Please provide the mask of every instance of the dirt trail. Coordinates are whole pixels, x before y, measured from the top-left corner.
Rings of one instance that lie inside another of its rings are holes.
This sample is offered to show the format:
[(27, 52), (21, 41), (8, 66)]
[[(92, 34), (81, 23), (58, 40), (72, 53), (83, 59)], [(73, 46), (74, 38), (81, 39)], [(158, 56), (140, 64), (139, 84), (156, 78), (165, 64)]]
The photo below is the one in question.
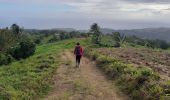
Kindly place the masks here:
[(119, 92), (118, 91), (114, 86), (113, 82), (105, 77), (104, 73), (101, 72), (96, 66), (94, 62), (89, 61), (89, 59), (83, 57), (80, 68), (76, 68), (73, 54), (69, 51), (64, 51), (63, 54), (62, 59), (63, 63), (62, 64), (58, 69), (55, 76), (54, 77), (54, 83), (55, 81), (54, 90), (43, 100), (128, 100), (128, 97)]

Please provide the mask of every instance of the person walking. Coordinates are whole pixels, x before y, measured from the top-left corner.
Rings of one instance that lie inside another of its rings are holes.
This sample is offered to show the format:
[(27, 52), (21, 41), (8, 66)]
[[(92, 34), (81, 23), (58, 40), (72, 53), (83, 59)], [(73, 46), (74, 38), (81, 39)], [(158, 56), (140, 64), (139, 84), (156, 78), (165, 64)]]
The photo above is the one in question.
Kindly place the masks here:
[(74, 52), (76, 59), (76, 67), (80, 67), (81, 58), (83, 54), (83, 51), (82, 46), (81, 48), (79, 41), (75, 47)]

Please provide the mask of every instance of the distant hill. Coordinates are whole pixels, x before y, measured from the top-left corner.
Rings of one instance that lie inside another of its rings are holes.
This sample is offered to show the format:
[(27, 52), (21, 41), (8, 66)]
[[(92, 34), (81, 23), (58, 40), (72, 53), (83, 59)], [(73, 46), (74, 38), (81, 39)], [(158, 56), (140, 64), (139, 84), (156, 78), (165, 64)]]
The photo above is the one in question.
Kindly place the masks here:
[(138, 29), (124, 30), (115, 30), (106, 28), (102, 28), (101, 30), (103, 34), (109, 34), (113, 32), (119, 32), (128, 36), (131, 35), (135, 35), (142, 38), (154, 39), (158, 39), (165, 40), (169, 42), (170, 42), (170, 28), (152, 28)]
[(76, 29), (70, 28), (55, 28), (51, 29), (24, 29), (24, 32), (35, 34), (33, 33), (42, 33), (43, 34), (44, 33), (53, 34), (57, 32), (69, 32), (76, 31)]
[[(133, 35), (135, 35), (141, 38), (154, 39), (158, 39), (165, 40), (169, 42), (170, 42), (170, 28), (151, 28), (137, 29), (121, 30), (116, 30), (108, 28), (101, 28), (101, 32), (104, 34), (111, 34), (113, 32), (119, 32), (128, 36)], [(32, 29), (25, 29), (26, 32), (37, 33), (41, 32), (42, 31), (48, 31), (50, 33), (55, 33), (57, 31), (62, 31), (69, 32), (76, 31), (83, 32), (87, 32), (90, 30), (77, 30), (73, 28), (55, 28), (51, 29), (40, 30)]]
[(54, 28), (50, 30), (54, 30), (61, 31), (69, 32), (76, 31), (76, 29), (70, 28)]

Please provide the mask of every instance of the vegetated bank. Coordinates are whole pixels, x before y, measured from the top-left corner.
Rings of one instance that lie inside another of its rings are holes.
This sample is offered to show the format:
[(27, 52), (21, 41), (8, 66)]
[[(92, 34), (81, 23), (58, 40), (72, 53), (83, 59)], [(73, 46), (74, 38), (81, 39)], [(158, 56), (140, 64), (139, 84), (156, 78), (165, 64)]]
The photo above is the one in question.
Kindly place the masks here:
[[(60, 63), (60, 58), (59, 60), (60, 53), (65, 49), (73, 48), (77, 41), (77, 39), (68, 39), (70, 40), (66, 40), (60, 41), (55, 43), (45, 44), (38, 46), (34, 55), (29, 57), (29, 58), (18, 61), (12, 62), (12, 63), (8, 65), (4, 65), (0, 67), (0, 99), (7, 100), (12, 100), (35, 99), (38, 95), (38, 97), (47, 94), (52, 84), (52, 77), (53, 75)], [(87, 42), (87, 40), (80, 40), (82, 41), (81, 43), (85, 45)]]
[(132, 64), (128, 64), (123, 62), (120, 60), (119, 60), (110, 53), (110, 56), (104, 53), (108, 51), (105, 49), (101, 53), (101, 48), (100, 50), (93, 48), (94, 49), (88, 48), (86, 51), (86, 56), (90, 58), (91, 59), (96, 61), (98, 67), (102, 69), (105, 73), (115, 81), (117, 85), (121, 90), (127, 94), (134, 100), (156, 100), (165, 99), (169, 98), (170, 90), (170, 81), (166, 80), (162, 80), (159, 74), (154, 71), (150, 68), (146, 66), (136, 67)]
[(54, 30), (42, 30), (34, 32), (26, 31), (22, 28), (20, 28), (18, 24), (14, 24), (9, 28), (0, 29), (0, 99), (7, 100), (14, 100), (33, 99), (42, 95), (47, 94), (48, 90), (50, 89), (52, 77), (57, 68), (60, 63), (60, 58), (59, 60), (60, 53), (61, 51), (62, 53), (63, 49), (73, 48), (77, 41), (77, 39), (72, 39), (70, 38), (79, 37), (86, 37), (86, 34), (77, 32), (67, 32)]
[[(132, 36), (128, 37), (121, 33), (117, 32), (110, 34), (103, 35), (97, 23), (95, 23), (91, 26), (92, 42), (94, 45), (87, 48), (86, 52), (86, 56), (97, 62), (97, 66), (101, 68), (109, 76), (115, 81), (122, 91), (129, 95), (132, 99), (137, 100), (155, 100), (166, 99), (170, 99), (170, 83), (168, 74), (169, 74), (168, 64), (168, 61), (164, 59), (165, 58), (168, 59), (169, 54), (163, 58), (162, 58), (159, 58), (167, 54), (156, 52), (153, 52), (157, 50), (163, 51), (169, 48), (170, 48), (170, 44), (167, 42), (163, 40), (154, 40), (142, 39), (135, 36)], [(142, 63), (149, 59), (149, 61), (159, 64), (155, 61), (158, 60), (165, 60), (160, 63), (161, 64), (168, 65), (166, 68), (162, 68), (163, 69), (162, 71), (154, 70), (157, 68), (154, 66), (148, 66), (152, 64), (149, 62), (145, 64), (138, 64), (142, 61), (140, 61), (135, 66), (135, 62), (131, 59), (138, 59), (142, 58), (143, 62)], [(127, 54), (134, 54), (132, 53), (136, 53), (135, 55), (128, 59), (129, 60), (123, 59), (127, 56), (131, 57)], [(152, 54), (156, 53), (154, 54), (160, 55), (156, 57), (152, 55), (148, 56), (147, 53), (145, 52)], [(135, 51), (138, 51), (143, 54), (139, 54), (139, 55), (144, 57), (134, 57), (139, 53)], [(159, 72), (165, 72), (164, 70), (168, 70), (166, 74), (158, 73)], [(120, 54), (121, 55), (117, 55), (117, 54), (119, 50)], [(162, 75), (163, 75), (167, 76), (163, 78)], [(144, 52), (141, 50), (147, 50)], [(133, 50), (130, 51), (131, 47)], [(115, 48), (119, 48), (117, 49), (115, 51)], [(127, 52), (122, 52), (124, 51), (129, 51)], [(106, 48), (101, 48), (104, 47)]]

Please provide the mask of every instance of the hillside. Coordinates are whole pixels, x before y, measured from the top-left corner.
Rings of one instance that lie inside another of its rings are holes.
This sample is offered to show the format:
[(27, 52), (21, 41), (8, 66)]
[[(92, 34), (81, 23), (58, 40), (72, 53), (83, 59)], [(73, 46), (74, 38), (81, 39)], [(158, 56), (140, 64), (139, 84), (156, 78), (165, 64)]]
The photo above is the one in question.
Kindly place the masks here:
[(104, 28), (100, 30), (102, 31), (102, 33), (106, 34), (114, 32), (119, 32), (128, 36), (131, 35), (135, 35), (141, 38), (152, 39), (158, 39), (165, 40), (169, 42), (170, 42), (170, 36), (169, 38), (170, 32), (170, 28), (152, 28), (138, 29), (133, 29), (129, 30), (131, 29), (127, 30), (117, 30), (105, 28)]
[(121, 90), (125, 93), (133, 100), (169, 100), (170, 87), (169, 80), (169, 73), (170, 69), (168, 63), (169, 58), (168, 57), (170, 53), (166, 52), (152, 51), (153, 50), (138, 48), (139, 49), (133, 48), (116, 48), (118, 49), (112, 48), (102, 48), (90, 49), (90, 47), (86, 55), (90, 58), (96, 61), (98, 66), (106, 75), (112, 79), (119, 88)]
[[(75, 39), (71, 39), (59, 41), (58, 42), (42, 44), (38, 46), (34, 55), (26, 59), (21, 60), (13, 62), (10, 64), (1, 66), (0, 71), (0, 89), (0, 99), (5, 100), (9, 99), (10, 100), (37, 99), (41, 98), (47, 100), (55, 99), (64, 100), (113, 100), (113, 98), (116, 100), (127, 100), (131, 99), (142, 100), (148, 100), (153, 99), (158, 100), (161, 98), (168, 98), (169, 91), (169, 70), (169, 51), (159, 50), (161, 51), (153, 50), (146, 48), (135, 48), (131, 47), (121, 48), (104, 48), (90, 43), (90, 38), (77, 38)], [(76, 68), (74, 60), (73, 49), (77, 41), (79, 41), (85, 50), (83, 59), (80, 68)]]
[[(170, 32), (170, 28), (153, 28), (137, 29), (121, 30), (116, 30), (108, 28), (101, 28), (101, 32), (104, 34), (110, 34), (114, 32), (120, 32), (122, 34), (126, 34), (124, 35), (130, 36), (134, 35), (140, 37), (140, 38), (153, 39), (158, 39), (165, 40), (169, 42), (170, 42), (170, 36), (169, 38)], [(42, 30), (32, 29), (24, 29), (25, 32), (32, 33), (40, 33), (38, 32), (44, 33), (48, 32), (49, 33), (54, 33), (62, 31), (67, 32), (77, 31), (85, 33), (89, 32), (89, 30), (78, 30), (71, 28), (55, 28), (51, 29)]]
[[(68, 49), (74, 47), (75, 43), (76, 43), (76, 39), (72, 39), (70, 40), (66, 40), (54, 43), (47, 44), (43, 44), (38, 46), (34, 55), (29, 57), (30, 58), (19, 60), (20, 61), (15, 61), (8, 65), (4, 65), (0, 66), (0, 100), (26, 100), (24, 99), (35, 100), (37, 97), (47, 94), (50, 89), (51, 91), (52, 81), (52, 77), (58, 68), (60, 63), (60, 58), (61, 54), (60, 54), (64, 49)], [(85, 45), (87, 42), (85, 43), (86, 39), (84, 42), (82, 39), (81, 43)]]

